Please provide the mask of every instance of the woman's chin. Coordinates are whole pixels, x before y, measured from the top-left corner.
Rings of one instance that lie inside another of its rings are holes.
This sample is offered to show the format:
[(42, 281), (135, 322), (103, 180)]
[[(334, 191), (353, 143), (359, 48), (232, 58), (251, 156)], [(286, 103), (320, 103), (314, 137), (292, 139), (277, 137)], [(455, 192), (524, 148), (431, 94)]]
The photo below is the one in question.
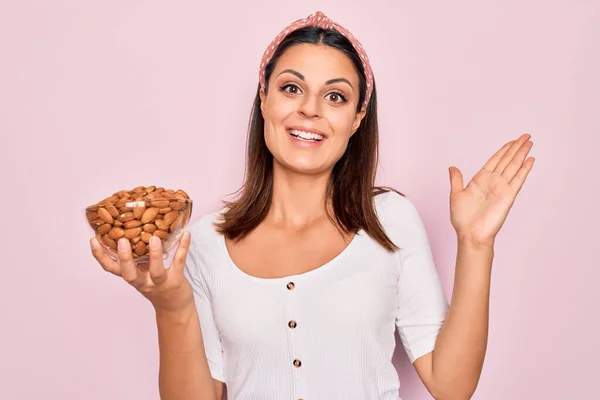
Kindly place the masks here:
[(282, 162), (277, 163), (280, 168), (285, 171), (298, 174), (313, 175), (319, 175), (331, 172), (333, 166), (328, 165), (322, 161), (301, 157), (291, 160), (286, 160)]

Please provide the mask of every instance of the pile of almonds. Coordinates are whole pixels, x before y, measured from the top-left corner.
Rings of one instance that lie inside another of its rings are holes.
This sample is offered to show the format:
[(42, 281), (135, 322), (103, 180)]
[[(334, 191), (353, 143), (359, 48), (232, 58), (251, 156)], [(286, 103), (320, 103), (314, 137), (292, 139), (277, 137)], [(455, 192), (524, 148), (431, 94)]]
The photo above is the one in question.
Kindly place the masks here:
[(148, 244), (151, 236), (156, 236), (165, 242), (187, 224), (191, 215), (192, 203), (186, 192), (182, 190), (165, 189), (161, 187), (149, 186), (140, 186), (130, 190), (122, 190), (92, 206), (86, 207), (86, 214), (88, 221), (96, 233), (96, 237), (105, 245), (112, 250), (117, 250), (117, 241), (124, 236), (130, 241), (133, 251), (134, 259), (147, 255), (149, 251)]

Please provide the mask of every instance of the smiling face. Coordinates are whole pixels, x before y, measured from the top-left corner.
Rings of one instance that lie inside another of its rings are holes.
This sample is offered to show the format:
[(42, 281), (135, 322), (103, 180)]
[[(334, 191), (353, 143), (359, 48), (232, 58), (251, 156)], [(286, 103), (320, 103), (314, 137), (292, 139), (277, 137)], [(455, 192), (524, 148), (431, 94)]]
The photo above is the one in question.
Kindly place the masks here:
[(291, 45), (278, 60), (268, 82), (268, 95), (261, 91), (261, 109), (265, 124), (264, 128), (265, 142), (274, 159), (274, 168), (284, 168), (298, 173), (311, 174), (320, 174), (330, 172), (346, 150), (350, 138), (358, 128), (366, 110), (356, 111), (360, 95), (358, 74), (351, 60), (341, 51), (324, 45), (304, 44)]

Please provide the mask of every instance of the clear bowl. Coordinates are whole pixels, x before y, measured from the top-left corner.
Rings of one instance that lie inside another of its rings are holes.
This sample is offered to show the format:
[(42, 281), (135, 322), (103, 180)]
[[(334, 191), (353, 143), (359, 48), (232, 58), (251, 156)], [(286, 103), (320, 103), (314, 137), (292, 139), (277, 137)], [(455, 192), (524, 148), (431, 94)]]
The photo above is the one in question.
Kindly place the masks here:
[(174, 249), (190, 220), (193, 203), (185, 191), (160, 188), (153, 186), (140, 186), (132, 190), (122, 190), (96, 204), (86, 207), (84, 211), (86, 220), (102, 247), (113, 260), (118, 261), (117, 242), (123, 236), (130, 241), (135, 264), (139, 266), (149, 263), (148, 246), (150, 236), (158, 236), (161, 240), (163, 248), (163, 259), (168, 258), (170, 251)]

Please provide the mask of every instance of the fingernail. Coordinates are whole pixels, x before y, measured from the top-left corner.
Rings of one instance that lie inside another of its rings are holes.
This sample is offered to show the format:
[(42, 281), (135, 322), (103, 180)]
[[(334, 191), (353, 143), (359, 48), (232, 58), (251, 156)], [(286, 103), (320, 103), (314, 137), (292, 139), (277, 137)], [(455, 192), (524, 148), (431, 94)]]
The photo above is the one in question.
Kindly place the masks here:
[(95, 250), (98, 248), (98, 243), (96, 239), (97, 238), (91, 238), (90, 240), (90, 244), (92, 249)]
[(150, 249), (152, 250), (156, 250), (160, 249), (161, 244), (160, 239), (156, 236), (152, 236), (149, 243), (150, 245)]
[(127, 251), (127, 249), (126, 245), (128, 241), (127, 240), (127, 239), (122, 238), (118, 240), (118, 251), (122, 252), (123, 251)]
[(185, 231), (183, 235), (182, 239), (187, 241), (188, 240), (190, 239), (190, 233), (187, 231)]

